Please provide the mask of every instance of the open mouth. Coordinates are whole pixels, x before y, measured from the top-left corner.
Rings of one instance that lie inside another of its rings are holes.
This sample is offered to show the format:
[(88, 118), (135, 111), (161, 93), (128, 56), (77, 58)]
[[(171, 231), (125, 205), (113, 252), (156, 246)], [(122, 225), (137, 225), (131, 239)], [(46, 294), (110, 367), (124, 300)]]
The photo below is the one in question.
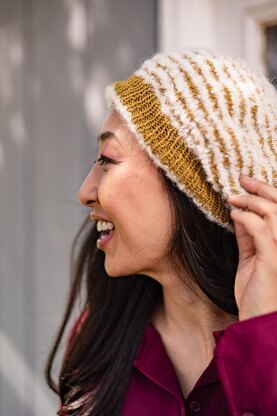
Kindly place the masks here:
[(99, 232), (99, 237), (97, 241), (97, 244), (98, 248), (101, 248), (109, 242), (112, 237), (114, 233), (114, 225), (110, 222), (103, 221), (99, 220), (97, 223), (97, 229)]

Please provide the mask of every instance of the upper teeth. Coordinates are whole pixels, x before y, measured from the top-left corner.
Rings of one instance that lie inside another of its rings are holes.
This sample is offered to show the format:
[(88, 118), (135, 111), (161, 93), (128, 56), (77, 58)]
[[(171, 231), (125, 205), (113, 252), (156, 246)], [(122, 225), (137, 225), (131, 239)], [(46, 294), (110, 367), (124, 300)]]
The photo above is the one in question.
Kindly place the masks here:
[(98, 220), (97, 223), (97, 231), (99, 232), (103, 231), (110, 230), (114, 229), (114, 225), (110, 222), (109, 222)]

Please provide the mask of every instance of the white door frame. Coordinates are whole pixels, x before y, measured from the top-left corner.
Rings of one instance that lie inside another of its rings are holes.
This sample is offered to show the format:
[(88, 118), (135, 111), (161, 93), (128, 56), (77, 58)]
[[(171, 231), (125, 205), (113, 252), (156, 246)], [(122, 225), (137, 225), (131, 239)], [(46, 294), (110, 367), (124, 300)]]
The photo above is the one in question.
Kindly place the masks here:
[(160, 51), (165, 52), (175, 50), (181, 50), (185, 48), (204, 47), (245, 59), (250, 65), (260, 71), (265, 72), (265, 42), (264, 27), (277, 22), (277, 0), (158, 0), (158, 46)]

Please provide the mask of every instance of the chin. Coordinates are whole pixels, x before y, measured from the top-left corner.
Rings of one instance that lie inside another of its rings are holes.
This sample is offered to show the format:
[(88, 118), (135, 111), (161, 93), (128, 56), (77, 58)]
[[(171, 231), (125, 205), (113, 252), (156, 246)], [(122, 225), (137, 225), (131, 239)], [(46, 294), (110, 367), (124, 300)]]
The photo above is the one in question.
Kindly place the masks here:
[(121, 267), (119, 267), (116, 265), (109, 264), (109, 263), (106, 259), (104, 264), (105, 270), (108, 276), (113, 277), (127, 276), (128, 275), (126, 272), (126, 267), (124, 270), (121, 265)]
[(105, 253), (104, 267), (106, 272), (110, 277), (114, 277), (138, 275), (146, 275), (150, 277), (154, 274), (155, 275), (154, 271), (160, 263), (162, 259), (161, 258), (157, 259), (147, 258), (137, 255), (137, 253), (133, 254), (133, 251), (122, 250), (122, 251), (115, 253)]
[(105, 270), (108, 276), (112, 277), (116, 278), (114, 277), (128, 276), (136, 274), (142, 274), (140, 271), (136, 270), (133, 268), (128, 267), (128, 266), (126, 263), (125, 265), (121, 264), (112, 264), (112, 263), (108, 261), (107, 257), (105, 258), (105, 262), (104, 264)]

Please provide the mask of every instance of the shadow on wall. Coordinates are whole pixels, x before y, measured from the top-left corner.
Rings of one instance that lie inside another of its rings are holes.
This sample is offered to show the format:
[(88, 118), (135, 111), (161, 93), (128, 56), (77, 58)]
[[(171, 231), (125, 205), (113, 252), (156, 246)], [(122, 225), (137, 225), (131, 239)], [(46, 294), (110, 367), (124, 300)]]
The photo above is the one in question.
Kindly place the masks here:
[(0, 4), (0, 245), (0, 414), (24, 416), (48, 416), (55, 413), (58, 401), (50, 392), (43, 378), (43, 367), (55, 332), (60, 322), (68, 288), (68, 270), (70, 245), (86, 211), (79, 206), (76, 195), (83, 178), (92, 165), (96, 148), (96, 137), (106, 112), (104, 96), (105, 87), (114, 80), (126, 78), (146, 57), (155, 53), (155, 0), (119, 0), (115, 2), (108, 0), (65, 0), (58, 2), (47, 2), (43, 0), (11, 0)]

